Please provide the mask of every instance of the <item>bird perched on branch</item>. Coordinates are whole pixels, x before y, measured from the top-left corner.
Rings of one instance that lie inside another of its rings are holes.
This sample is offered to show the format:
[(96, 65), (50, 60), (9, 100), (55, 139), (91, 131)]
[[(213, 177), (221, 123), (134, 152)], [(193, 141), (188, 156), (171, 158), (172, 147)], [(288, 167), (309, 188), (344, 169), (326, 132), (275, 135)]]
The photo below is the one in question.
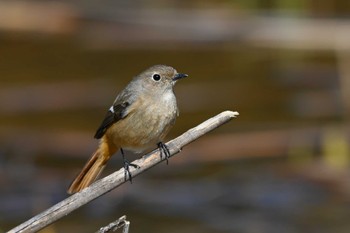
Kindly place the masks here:
[(162, 141), (175, 122), (178, 112), (177, 102), (173, 90), (175, 83), (180, 79), (187, 77), (187, 74), (179, 73), (173, 68), (165, 65), (155, 65), (133, 78), (131, 82), (118, 94), (113, 104), (109, 109), (94, 137), (100, 140), (99, 147), (89, 160), (81, 171), (71, 184), (68, 190), (70, 194), (80, 191), (96, 180), (113, 154), (120, 150), (123, 158), (125, 173), (125, 179), (132, 179), (131, 175), (129, 171), (129, 166), (137, 167), (137, 165), (128, 162), (125, 157), (123, 149), (139, 152), (157, 146), (167, 159), (169, 156), (169, 150)]

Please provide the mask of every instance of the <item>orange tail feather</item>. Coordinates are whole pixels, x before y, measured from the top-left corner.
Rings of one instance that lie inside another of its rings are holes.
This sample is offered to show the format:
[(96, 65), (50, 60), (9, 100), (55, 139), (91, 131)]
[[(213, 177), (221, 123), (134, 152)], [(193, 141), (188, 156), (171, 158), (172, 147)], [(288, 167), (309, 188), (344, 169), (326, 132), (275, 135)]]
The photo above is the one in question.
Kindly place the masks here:
[[(78, 192), (87, 187), (96, 180), (101, 173), (105, 167), (107, 162), (110, 158), (113, 153), (109, 150), (110, 148), (106, 149), (106, 144), (102, 142), (100, 146), (97, 150), (87, 162), (82, 170), (73, 181), (70, 186), (67, 192), (71, 194)], [(113, 152), (115, 151), (117, 150), (113, 150)]]

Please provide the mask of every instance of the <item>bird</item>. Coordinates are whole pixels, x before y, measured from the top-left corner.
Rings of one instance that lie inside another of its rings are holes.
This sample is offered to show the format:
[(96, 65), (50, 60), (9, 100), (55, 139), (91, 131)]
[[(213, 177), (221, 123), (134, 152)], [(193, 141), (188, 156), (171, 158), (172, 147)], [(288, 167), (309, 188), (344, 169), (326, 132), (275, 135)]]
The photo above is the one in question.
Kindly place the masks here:
[(168, 148), (163, 142), (165, 137), (174, 124), (179, 112), (175, 95), (173, 89), (176, 82), (181, 79), (188, 77), (188, 75), (183, 73), (178, 73), (173, 67), (166, 65), (154, 65), (134, 77), (118, 95), (112, 105), (108, 110), (101, 124), (95, 133), (94, 138), (99, 139), (98, 149), (94, 152), (81, 171), (72, 182), (67, 191), (70, 194), (78, 192), (92, 184), (100, 175), (109, 160), (119, 149), (123, 158), (123, 163), (125, 171), (125, 179), (133, 180), (129, 171), (129, 166), (138, 167), (137, 165), (131, 163), (125, 158), (124, 149), (139, 153), (156, 146), (158, 147), (167, 160), (170, 155)]

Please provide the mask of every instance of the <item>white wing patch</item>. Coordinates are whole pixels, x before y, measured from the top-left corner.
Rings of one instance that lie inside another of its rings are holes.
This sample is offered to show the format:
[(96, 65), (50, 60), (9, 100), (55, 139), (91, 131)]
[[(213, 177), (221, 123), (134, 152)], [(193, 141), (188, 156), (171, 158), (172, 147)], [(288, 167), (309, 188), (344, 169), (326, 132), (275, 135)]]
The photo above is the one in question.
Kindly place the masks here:
[(109, 110), (110, 111), (113, 113), (115, 113), (114, 110), (114, 106), (112, 105)]

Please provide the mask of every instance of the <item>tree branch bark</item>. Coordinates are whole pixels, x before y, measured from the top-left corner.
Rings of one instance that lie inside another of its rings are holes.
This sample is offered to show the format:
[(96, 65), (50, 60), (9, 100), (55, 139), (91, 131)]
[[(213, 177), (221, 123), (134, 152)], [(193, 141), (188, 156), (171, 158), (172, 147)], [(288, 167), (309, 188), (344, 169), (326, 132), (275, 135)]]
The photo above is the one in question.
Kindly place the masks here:
[[(90, 186), (80, 192), (77, 193), (56, 204), (50, 208), (12, 229), (7, 233), (29, 233), (38, 231), (67, 215), (73, 211), (126, 182), (124, 178), (124, 168), (122, 168), (112, 174), (97, 181)], [(227, 122), (238, 115), (238, 112), (225, 111), (209, 119), (197, 126), (189, 130), (178, 137), (165, 144), (169, 147), (170, 157), (180, 152), (181, 148), (202, 136)], [(133, 164), (137, 164), (139, 168), (130, 167), (130, 172), (133, 178), (166, 159), (161, 157), (158, 148), (143, 157), (132, 162)]]

